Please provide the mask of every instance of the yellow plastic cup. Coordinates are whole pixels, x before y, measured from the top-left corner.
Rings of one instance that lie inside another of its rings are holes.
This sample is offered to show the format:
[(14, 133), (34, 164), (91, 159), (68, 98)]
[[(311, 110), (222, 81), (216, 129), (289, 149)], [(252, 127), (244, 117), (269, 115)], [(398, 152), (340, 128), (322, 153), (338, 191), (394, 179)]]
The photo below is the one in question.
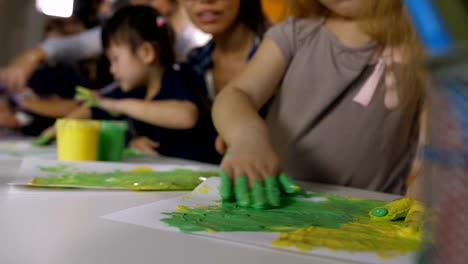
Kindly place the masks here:
[(56, 123), (57, 135), (57, 151), (58, 159), (64, 161), (93, 161), (97, 160), (98, 147), (99, 143), (100, 124), (99, 121), (87, 120), (58, 119)]

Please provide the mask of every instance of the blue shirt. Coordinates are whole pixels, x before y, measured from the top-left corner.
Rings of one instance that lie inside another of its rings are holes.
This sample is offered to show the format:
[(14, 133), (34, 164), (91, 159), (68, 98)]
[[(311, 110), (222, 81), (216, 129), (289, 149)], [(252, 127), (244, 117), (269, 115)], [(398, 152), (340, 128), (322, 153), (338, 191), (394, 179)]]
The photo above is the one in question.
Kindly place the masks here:
[[(211, 121), (210, 111), (204, 107), (202, 101), (193, 90), (194, 88), (190, 87), (181, 80), (179, 72), (169, 67), (163, 75), (160, 91), (152, 99), (153, 101), (168, 100), (174, 100), (189, 101), (195, 104), (200, 112), (198, 122), (194, 128), (185, 130), (175, 130), (157, 126), (129, 117), (125, 117), (129, 123), (133, 136), (145, 136), (152, 140), (160, 143), (160, 147), (155, 150), (162, 155), (166, 156), (193, 160), (211, 163), (219, 163), (222, 157), (216, 152), (214, 144), (216, 136), (215, 130)], [(116, 89), (104, 95), (106, 97), (116, 99), (132, 98), (137, 99), (144, 99), (146, 94), (146, 88), (142, 87), (126, 93), (120, 89)], [(110, 115), (99, 108), (91, 108), (93, 119), (110, 119)]]

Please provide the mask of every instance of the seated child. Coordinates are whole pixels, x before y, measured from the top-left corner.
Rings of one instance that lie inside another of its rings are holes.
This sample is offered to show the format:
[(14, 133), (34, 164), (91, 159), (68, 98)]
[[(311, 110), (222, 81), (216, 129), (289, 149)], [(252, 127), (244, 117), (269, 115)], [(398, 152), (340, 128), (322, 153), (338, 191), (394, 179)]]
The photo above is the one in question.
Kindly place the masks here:
[[(229, 147), (221, 165), (226, 176), (236, 181), (247, 177), (251, 186), (285, 173), (297, 180), (304, 180), (399, 194), (405, 192), (405, 183), (416, 151), (424, 84), (423, 74), (417, 64), (421, 55), (421, 49), (402, 2), (398, 0), (378, 0), (336, 1), (324, 0), (298, 1), (293, 1), (297, 15), (274, 27), (268, 32), (254, 57), (243, 73), (228, 84), (216, 98), (213, 108), (214, 122), (222, 138)], [(272, 97), (273, 101), (265, 123), (256, 112)], [(249, 196), (241, 203), (248, 204)]]
[[(97, 99), (99, 107), (88, 109), (83, 107), (72, 113), (67, 117), (74, 118), (80, 118), (107, 119), (111, 117), (109, 113), (119, 114), (128, 120), (133, 136), (130, 146), (146, 153), (153, 153), (157, 152), (162, 155), (205, 162), (217, 163), (221, 160), (214, 147), (215, 136), (208, 109), (197, 95), (195, 91), (188, 87), (179, 77), (179, 72), (172, 67), (175, 57), (173, 47), (173, 36), (171, 28), (157, 10), (144, 6), (129, 6), (119, 10), (103, 26), (102, 38), (103, 46), (111, 64), (110, 71), (121, 87), (108, 92)], [(213, 133), (208, 133), (204, 131), (213, 131)]]

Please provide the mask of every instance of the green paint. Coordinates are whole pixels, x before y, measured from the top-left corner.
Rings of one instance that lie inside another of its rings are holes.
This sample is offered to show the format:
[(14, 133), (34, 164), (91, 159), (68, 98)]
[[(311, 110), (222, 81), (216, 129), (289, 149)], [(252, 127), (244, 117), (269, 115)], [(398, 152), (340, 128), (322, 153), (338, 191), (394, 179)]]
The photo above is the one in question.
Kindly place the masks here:
[(57, 174), (61, 174), (74, 173), (78, 172), (78, 168), (72, 165), (66, 164), (56, 164), (58, 165), (43, 167), (39, 167), (40, 170), (44, 172), (47, 172)]
[(123, 158), (135, 158), (144, 157), (148, 156), (146, 154), (134, 149), (130, 148), (125, 148), (123, 151)]
[(11, 151), (7, 153), (9, 154), (8, 155), (12, 157), (20, 158), (23, 157), (23, 153), (21, 153), (17, 151)]
[(257, 209), (263, 209), (267, 208), (267, 202), (265, 194), (265, 189), (263, 186), (262, 181), (258, 180), (254, 183), (254, 184), (252, 192), (253, 207)]
[(84, 102), (83, 106), (88, 108), (95, 107), (99, 107), (98, 101), (97, 100), (95, 96), (91, 90), (87, 88), (81, 86), (77, 86), (75, 92), (75, 100), (83, 101)]
[(229, 201), (233, 199), (233, 189), (232, 182), (229, 176), (226, 171), (221, 171), (220, 175), (221, 179), (220, 186), (220, 194), (223, 200)]
[(162, 171), (158, 172), (152, 171), (120, 171), (105, 173), (69, 173), (61, 175), (57, 175), (44, 178), (35, 178), (27, 185), (34, 186), (46, 187), (95, 188), (127, 189), (143, 191), (156, 190), (192, 190), (201, 183), (203, 177), (209, 177), (217, 175), (217, 172), (185, 170)]
[(281, 194), (279, 186), (276, 177), (269, 177), (265, 180), (266, 190), (266, 194), (267, 200), (270, 205), (274, 207), (278, 207), (281, 206)]
[[(76, 100), (83, 101), (83, 107), (89, 108), (96, 107), (100, 107), (99, 103), (97, 99), (92, 90), (89, 89), (82, 86), (77, 86), (75, 90), (75, 95), (74, 99)], [(121, 114), (113, 112), (107, 112), (114, 117), (117, 117)]]
[(385, 202), (381, 201), (354, 199), (345, 197), (315, 193), (311, 193), (308, 200), (291, 197), (283, 197), (284, 207), (265, 210), (257, 210), (250, 208), (241, 207), (232, 202), (194, 208), (178, 206), (178, 212), (166, 213), (169, 217), (161, 220), (171, 226), (179, 228), (182, 232), (187, 233), (207, 231), (212, 232), (282, 232), (277, 240), (272, 242), (274, 246), (289, 247), (296, 247), (302, 250), (311, 250), (315, 248), (324, 247), (336, 250), (359, 251), (370, 251), (379, 253), (383, 258), (417, 250), (421, 239), (402, 235), (400, 231), (404, 221), (380, 222), (369, 219), (368, 213), (372, 208), (384, 206)]
[(161, 220), (172, 226), (178, 227), (183, 232), (192, 232), (203, 231), (209, 229), (217, 231), (264, 231), (277, 232), (279, 228), (284, 228), (290, 231), (303, 227), (307, 227), (311, 225), (316, 226), (332, 228), (338, 228), (343, 224), (362, 219), (368, 219), (368, 213), (370, 209), (386, 204), (384, 202), (368, 200), (355, 200), (338, 196), (319, 194), (313, 194), (312, 199), (317, 199), (322, 201), (315, 201), (299, 199), (291, 197), (283, 197), (283, 207), (264, 210), (259, 210), (241, 207), (232, 202), (223, 202), (222, 205), (215, 205), (202, 208), (190, 208), (186, 211), (182, 212), (167, 213), (171, 217)]
[(243, 207), (247, 207), (250, 206), (251, 201), (250, 200), (250, 195), (247, 177), (244, 175), (240, 175), (242, 176), (237, 177), (235, 183), (235, 189), (234, 187), (236, 199), (239, 205)]
[(51, 144), (55, 139), (55, 134), (44, 134), (39, 136), (33, 141), (32, 145), (35, 146), (45, 146)]
[(99, 141), (98, 148), (98, 161), (121, 161), (123, 157), (123, 153), (125, 146), (125, 140), (126, 132), (128, 128), (128, 123), (125, 121), (115, 121), (102, 120), (100, 123)]
[(389, 214), (388, 210), (385, 208), (375, 208), (371, 211), (371, 215), (377, 217), (383, 217)]
[(287, 194), (294, 195), (303, 194), (305, 193), (300, 186), (299, 186), (293, 181), (291, 177), (285, 174), (281, 174), (278, 178), (280, 185), (285, 193)]

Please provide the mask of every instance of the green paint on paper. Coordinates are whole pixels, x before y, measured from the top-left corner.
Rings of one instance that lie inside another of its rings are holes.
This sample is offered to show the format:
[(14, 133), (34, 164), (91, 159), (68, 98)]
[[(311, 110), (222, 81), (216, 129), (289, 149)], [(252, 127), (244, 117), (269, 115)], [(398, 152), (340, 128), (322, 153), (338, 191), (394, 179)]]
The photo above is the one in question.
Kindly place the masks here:
[[(103, 173), (91, 172), (66, 173), (62, 175), (58, 175), (42, 178), (35, 178), (27, 184), (31, 186), (46, 187), (95, 188), (128, 189), (140, 191), (159, 190), (192, 190), (203, 182), (203, 178), (211, 177), (217, 175), (218, 172), (185, 170), (162, 171), (142, 171), (138, 170), (134, 171), (119, 171)], [(65, 168), (58, 166), (57, 167), (48, 169), (56, 172)]]
[(15, 151), (10, 151), (9, 153), (8, 151), (8, 155), (12, 157), (20, 158), (23, 157), (23, 154), (19, 152)]
[(370, 220), (368, 213), (373, 208), (387, 204), (382, 201), (356, 199), (332, 195), (314, 193), (309, 195), (310, 199), (301, 199), (290, 197), (283, 197), (284, 207), (265, 210), (258, 210), (238, 206), (236, 203), (226, 202), (219, 204), (194, 208), (183, 206), (177, 206), (177, 212), (165, 213), (170, 217), (160, 220), (171, 226), (177, 227), (183, 232), (187, 233), (204, 231), (229, 232), (243, 231), (248, 232), (282, 232), (279, 238), (272, 243), (276, 246), (295, 247), (304, 250), (309, 250), (320, 247), (325, 247), (338, 250), (359, 251), (370, 251), (389, 256), (414, 251), (418, 248), (420, 240), (404, 236), (399, 232), (404, 221), (383, 222)]
[(47, 172), (57, 174), (78, 173), (78, 168), (72, 165), (66, 164), (58, 164), (58, 165), (43, 167), (39, 167), (40, 170), (44, 172)]
[(384, 202), (368, 200), (357, 200), (331, 195), (314, 194), (317, 201), (298, 199), (291, 197), (283, 197), (284, 206), (280, 208), (262, 210), (240, 207), (235, 203), (225, 202), (221, 205), (214, 205), (203, 208), (190, 208), (186, 211), (181, 212), (167, 213), (171, 217), (162, 220), (172, 226), (178, 227), (183, 232), (192, 232), (203, 231), (209, 228), (218, 231), (278, 231), (278, 228), (287, 229), (291, 231), (312, 225), (321, 227), (338, 228), (343, 224), (362, 219), (368, 218), (369, 209), (386, 204)]

